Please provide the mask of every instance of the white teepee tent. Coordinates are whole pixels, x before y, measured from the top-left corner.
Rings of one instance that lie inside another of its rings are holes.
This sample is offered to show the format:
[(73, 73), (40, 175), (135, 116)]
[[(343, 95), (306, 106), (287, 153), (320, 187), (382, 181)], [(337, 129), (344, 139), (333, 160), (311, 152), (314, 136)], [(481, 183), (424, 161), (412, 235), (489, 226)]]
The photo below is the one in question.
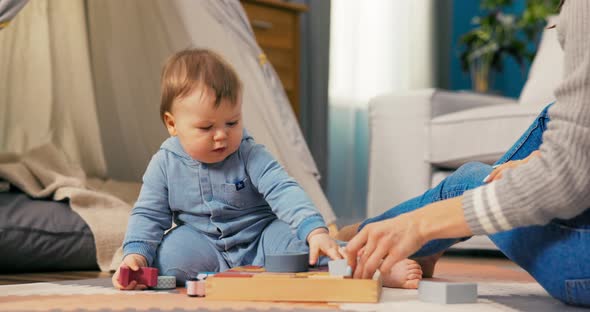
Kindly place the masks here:
[(319, 174), (274, 69), (264, 61), (263, 53), (257, 45), (245, 14), (238, 0), (124, 0), (32, 0), (7, 24), (26, 0), (0, 0), (0, 46), (0, 70), (5, 78), (0, 80), (0, 152), (22, 153), (31, 148), (50, 141), (63, 150), (72, 161), (80, 164), (88, 176), (139, 182), (147, 163), (167, 134), (159, 118), (159, 75), (164, 59), (177, 50), (192, 47), (204, 47), (217, 51), (235, 67), (244, 84), (244, 112), (245, 126), (258, 142), (265, 145), (307, 192), (329, 224), (335, 222), (335, 216), (318, 182)]

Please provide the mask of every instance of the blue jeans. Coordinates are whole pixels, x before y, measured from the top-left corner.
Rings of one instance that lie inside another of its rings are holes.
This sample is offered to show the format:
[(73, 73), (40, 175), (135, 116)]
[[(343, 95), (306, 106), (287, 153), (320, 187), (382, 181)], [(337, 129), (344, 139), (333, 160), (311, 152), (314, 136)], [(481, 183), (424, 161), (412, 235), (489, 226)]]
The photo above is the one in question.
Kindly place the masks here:
[[(528, 226), (490, 235), (488, 236), (506, 256), (528, 272), (554, 297), (568, 304), (586, 306), (590, 306), (590, 208), (570, 220), (553, 219), (549, 224), (542, 226)], [(360, 226), (359, 230), (367, 224), (395, 217), (401, 214), (412, 211), (434, 202), (462, 195), (465, 191), (481, 186), (485, 177), (493, 170), (492, 166), (481, 163), (472, 162), (462, 166), (439, 184), (422, 195), (402, 203), (379, 216), (365, 220)], [(549, 121), (548, 111), (549, 105), (541, 113), (522, 136), (496, 164), (501, 164), (508, 161), (522, 159), (539, 148), (542, 142), (542, 135)], [(443, 251), (458, 242), (470, 237), (451, 239), (442, 239), (430, 241), (411, 257), (418, 257), (432, 255)]]

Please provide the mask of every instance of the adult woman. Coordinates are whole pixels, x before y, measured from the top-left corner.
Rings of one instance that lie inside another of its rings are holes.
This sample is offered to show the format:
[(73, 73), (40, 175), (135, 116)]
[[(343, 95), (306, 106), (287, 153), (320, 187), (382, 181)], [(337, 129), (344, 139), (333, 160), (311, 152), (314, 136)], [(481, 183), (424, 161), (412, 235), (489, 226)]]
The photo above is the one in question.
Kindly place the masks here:
[[(554, 297), (567, 303), (579, 305), (590, 305), (590, 189), (590, 105), (590, 26), (590, 2), (583, 0), (568, 0), (562, 7), (558, 28), (559, 40), (564, 51), (564, 80), (555, 92), (557, 101), (550, 109), (546, 109), (517, 143), (497, 164), (504, 164), (497, 169), (481, 164), (469, 164), (461, 168), (435, 188), (418, 197), (391, 209), (381, 216), (366, 221), (363, 228), (349, 243), (346, 250), (350, 264), (355, 268), (354, 277), (368, 278), (379, 268), (383, 272), (388, 272), (394, 263), (408, 256), (431, 256), (429, 260), (435, 261), (437, 255), (459, 240), (472, 235), (488, 235), (505, 254), (526, 270)], [(561, 267), (555, 271), (556, 263)], [(482, 182), (489, 173), (486, 183)]]

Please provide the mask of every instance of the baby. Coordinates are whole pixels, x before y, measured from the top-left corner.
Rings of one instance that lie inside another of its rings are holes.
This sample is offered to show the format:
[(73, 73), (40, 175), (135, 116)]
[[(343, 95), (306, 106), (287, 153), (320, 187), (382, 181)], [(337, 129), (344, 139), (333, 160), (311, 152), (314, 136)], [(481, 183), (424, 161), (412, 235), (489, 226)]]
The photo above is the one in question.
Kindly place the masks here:
[[(179, 52), (170, 57), (163, 69), (161, 80), (161, 117), (170, 135), (152, 158), (145, 172), (139, 197), (132, 211), (123, 245), (124, 257), (121, 266), (125, 265), (135, 271), (140, 267), (150, 266), (158, 268), (161, 275), (174, 275), (179, 284), (203, 271), (221, 271), (244, 265), (264, 265), (265, 254), (292, 252), (309, 252), (311, 266), (317, 262), (321, 253), (333, 259), (341, 259), (337, 242), (330, 237), (324, 220), (304, 191), (263, 146), (256, 143), (242, 126), (242, 85), (234, 69), (217, 54), (207, 50), (193, 49)], [(120, 267), (112, 278), (113, 284), (118, 289), (145, 289), (146, 285), (138, 285), (134, 281), (124, 288), (117, 282)], [(173, 221), (177, 226), (166, 233)]]

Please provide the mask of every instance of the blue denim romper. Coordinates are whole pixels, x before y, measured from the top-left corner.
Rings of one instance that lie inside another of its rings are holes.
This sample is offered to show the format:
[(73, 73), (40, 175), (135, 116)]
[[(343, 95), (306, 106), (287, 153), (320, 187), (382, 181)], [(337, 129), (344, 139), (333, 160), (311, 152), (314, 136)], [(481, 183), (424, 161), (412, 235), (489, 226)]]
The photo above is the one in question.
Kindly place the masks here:
[(204, 240), (221, 256), (219, 269), (248, 264), (262, 264), (252, 263), (262, 233), (270, 224), (279, 220), (287, 224), (281, 232), (290, 231), (294, 239), (305, 242), (309, 233), (317, 228), (326, 227), (324, 220), (307, 195), (294, 179), (290, 177), (263, 145), (256, 144), (244, 129), (242, 141), (238, 150), (219, 163), (205, 164), (191, 158), (183, 149), (177, 137), (171, 137), (164, 141), (159, 150), (152, 158), (143, 177), (143, 183), (139, 197), (131, 213), (123, 246), (125, 255), (134, 253), (145, 256), (149, 266), (153, 264), (165, 232), (171, 228), (173, 220), (177, 227), (188, 226), (195, 235), (187, 238), (187, 245), (193, 240)]

